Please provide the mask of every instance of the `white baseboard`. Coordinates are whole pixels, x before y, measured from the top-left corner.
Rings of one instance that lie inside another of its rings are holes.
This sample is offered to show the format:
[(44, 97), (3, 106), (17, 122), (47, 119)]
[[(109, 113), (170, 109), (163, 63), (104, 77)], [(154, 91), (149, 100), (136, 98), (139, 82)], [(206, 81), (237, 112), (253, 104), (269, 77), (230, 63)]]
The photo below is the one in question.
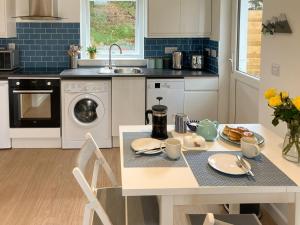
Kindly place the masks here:
[(40, 138), (33, 139), (29, 138), (24, 139), (22, 138), (13, 138), (12, 141), (12, 148), (32, 149), (37, 148), (43, 148), (47, 149), (54, 148), (61, 148), (61, 138), (46, 138), (48, 139)]
[(283, 215), (285, 214), (279, 209), (278, 208), (275, 204), (262, 204), (261, 206), (266, 210), (273, 219), (275, 222), (276, 220), (277, 225), (288, 225), (288, 220), (287, 215)]
[(24, 139), (27, 138), (31, 139), (40, 138), (45, 138), (43, 139), (52, 138), (60, 138), (61, 136), (61, 129), (59, 128), (10, 128), (9, 133), (10, 131), (10, 138)]

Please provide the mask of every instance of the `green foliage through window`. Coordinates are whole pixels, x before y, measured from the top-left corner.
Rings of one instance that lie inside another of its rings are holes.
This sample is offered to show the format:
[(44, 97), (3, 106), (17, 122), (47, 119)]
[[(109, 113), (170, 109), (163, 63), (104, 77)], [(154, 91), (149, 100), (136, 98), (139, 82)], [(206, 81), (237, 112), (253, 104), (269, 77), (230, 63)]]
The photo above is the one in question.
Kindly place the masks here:
[(136, 1), (112, 1), (107, 1), (106, 3), (98, 4), (94, 2), (90, 1), (90, 13), (91, 17), (90, 19), (91, 23), (90, 28), (91, 29), (90, 40), (91, 45), (96, 46), (101, 51), (106, 51), (111, 44), (116, 43), (120, 45), (124, 51), (135, 51), (135, 35), (136, 13)]

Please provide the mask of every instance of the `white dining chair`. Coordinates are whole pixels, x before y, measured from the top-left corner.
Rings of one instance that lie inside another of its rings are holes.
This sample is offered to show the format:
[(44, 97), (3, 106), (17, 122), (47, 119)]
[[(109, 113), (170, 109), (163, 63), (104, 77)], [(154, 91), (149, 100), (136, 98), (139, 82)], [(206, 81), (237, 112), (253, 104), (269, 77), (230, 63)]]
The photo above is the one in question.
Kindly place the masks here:
[[(78, 155), (77, 161), (77, 165), (73, 170), (73, 174), (82, 190), (87, 198), (88, 202), (85, 207), (83, 219), (83, 225), (158, 225), (159, 221), (159, 211), (156, 196), (134, 197), (122, 197), (122, 188), (118, 186), (117, 180), (110, 166), (90, 133), (86, 134), (86, 140), (81, 149)], [(103, 168), (112, 184), (112, 187), (97, 188), (98, 177), (100, 168)], [(86, 166), (93, 155), (97, 156), (95, 160), (90, 185), (87, 180), (85, 173)]]

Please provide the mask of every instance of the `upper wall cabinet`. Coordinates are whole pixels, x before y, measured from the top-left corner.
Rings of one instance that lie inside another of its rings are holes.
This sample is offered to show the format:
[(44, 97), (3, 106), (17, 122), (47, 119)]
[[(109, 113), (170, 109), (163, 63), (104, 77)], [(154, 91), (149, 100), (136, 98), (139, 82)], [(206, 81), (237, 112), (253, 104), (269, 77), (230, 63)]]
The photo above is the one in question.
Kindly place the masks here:
[(16, 19), (14, 18), (12, 18), (16, 16), (16, 7), (15, 0), (0, 0), (0, 38), (5, 38), (16, 37)]
[(211, 35), (212, 25), (212, 5), (211, 0), (148, 0), (148, 37), (205, 37)]

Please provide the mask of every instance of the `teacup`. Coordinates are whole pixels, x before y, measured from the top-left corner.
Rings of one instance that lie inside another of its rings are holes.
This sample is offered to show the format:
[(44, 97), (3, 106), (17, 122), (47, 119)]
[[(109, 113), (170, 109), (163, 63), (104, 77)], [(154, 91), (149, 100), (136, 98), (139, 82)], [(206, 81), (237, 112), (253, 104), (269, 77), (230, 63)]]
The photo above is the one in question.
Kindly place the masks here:
[(241, 138), (241, 147), (242, 153), (245, 157), (250, 158), (254, 158), (258, 156), (261, 152), (261, 150), (258, 144), (258, 142), (256, 138), (250, 137), (245, 137)]
[(169, 158), (173, 160), (176, 160), (180, 158), (181, 154), (181, 142), (178, 140), (173, 138), (169, 138), (162, 144), (165, 145), (165, 150), (164, 150), (168, 157)]

